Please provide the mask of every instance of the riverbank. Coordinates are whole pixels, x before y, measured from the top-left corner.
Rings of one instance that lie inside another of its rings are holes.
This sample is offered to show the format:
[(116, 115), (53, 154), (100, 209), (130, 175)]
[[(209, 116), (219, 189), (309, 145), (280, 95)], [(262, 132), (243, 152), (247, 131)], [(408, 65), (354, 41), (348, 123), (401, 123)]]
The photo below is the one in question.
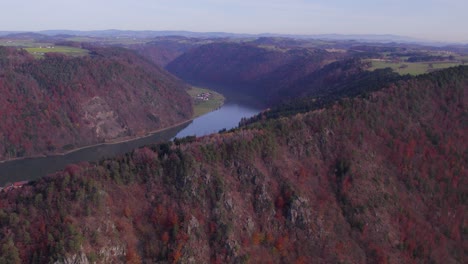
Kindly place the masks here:
[(0, 186), (15, 182), (36, 180), (64, 169), (70, 164), (77, 164), (83, 162), (89, 162), (93, 163), (102, 160), (114, 158), (119, 155), (123, 155), (141, 147), (168, 141), (176, 137), (181, 138), (188, 136), (202, 136), (217, 132), (223, 129), (235, 128), (243, 117), (249, 117), (256, 114), (261, 111), (261, 108), (255, 108), (241, 101), (234, 101), (228, 97), (225, 102), (220, 108), (198, 117), (182, 121), (169, 127), (158, 129), (149, 132), (139, 136), (115, 139), (111, 141), (98, 143), (91, 146), (85, 146), (67, 151), (62, 153), (53, 154), (46, 156), (22, 158), (22, 160), (11, 160), (0, 164)]
[(220, 108), (224, 104), (225, 100), (224, 95), (213, 90), (208, 89), (195, 86), (191, 86), (193, 87), (188, 91), (189, 95), (193, 98), (194, 102), (194, 118), (198, 117), (213, 111)]
[(163, 130), (147, 137), (141, 137), (138, 139), (126, 140), (118, 140), (127, 142), (109, 144), (109, 142), (92, 147), (81, 148), (65, 155), (53, 155), (45, 157), (29, 158), (1, 163), (0, 166), (0, 186), (4, 185), (9, 182), (17, 182), (27, 180), (29, 181), (38, 179), (64, 169), (71, 164), (77, 164), (83, 162), (89, 162), (93, 163), (105, 159), (109, 159), (119, 155), (123, 155), (141, 147), (168, 141), (176, 135), (180, 131), (188, 126), (193, 122), (188, 122), (179, 126)]
[[(205, 88), (196, 87), (192, 87), (188, 92), (194, 100), (194, 115), (189, 119), (172, 125), (168, 127), (161, 128), (154, 130), (148, 132), (143, 135), (137, 136), (130, 136), (113, 139), (107, 141), (75, 148), (64, 152), (54, 153), (47, 154), (13, 158), (12, 159), (0, 160), (0, 164), (28, 159), (40, 158), (44, 158), (58, 156), (63, 156), (79, 151), (90, 148), (102, 146), (107, 145), (114, 145), (137, 140), (149, 137), (157, 133), (160, 133), (191, 122), (195, 119), (200, 116), (216, 110), (220, 108), (224, 104), (225, 98), (222, 94), (216, 92)], [(197, 100), (197, 96), (206, 93), (211, 94), (211, 98), (208, 98), (208, 100)]]
[(37, 155), (25, 157), (21, 157), (10, 159), (0, 161), (0, 164), (8, 162), (23, 160), (27, 159), (42, 158), (67, 155), (78, 151), (90, 148), (107, 145), (112, 145), (119, 144), (136, 140), (144, 138), (149, 137), (157, 133), (163, 132), (182, 125), (192, 122), (196, 118), (195, 117), (175, 124), (170, 126), (151, 131), (143, 135), (139, 136), (129, 136), (121, 138), (112, 139), (108, 141), (80, 147), (69, 150), (69, 151), (57, 153), (53, 153), (46, 155)]

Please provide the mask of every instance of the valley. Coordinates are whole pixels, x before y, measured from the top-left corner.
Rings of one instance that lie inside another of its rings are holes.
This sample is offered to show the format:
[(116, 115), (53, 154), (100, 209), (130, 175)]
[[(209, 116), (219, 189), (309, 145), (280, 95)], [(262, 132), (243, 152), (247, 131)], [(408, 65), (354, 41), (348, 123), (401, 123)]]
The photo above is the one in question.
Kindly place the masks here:
[(382, 41), (376, 36), (362, 40), (325, 36), (321, 38), (185, 32), (57, 31), (0, 35), (0, 154), (0, 194), (0, 263), (463, 263), (466, 258), (466, 224), (468, 173), (468, 50), (466, 45)]
[[(60, 170), (64, 169), (71, 164), (79, 164), (85, 162), (97, 162), (103, 159), (121, 155), (149, 144), (168, 141), (175, 138), (181, 138), (193, 136), (203, 136), (223, 129), (228, 130), (236, 127), (243, 117), (251, 117), (261, 111), (251, 106), (246, 102), (236, 99), (228, 99), (228, 103), (223, 105), (225, 98), (220, 94), (209, 89), (192, 87), (188, 91), (194, 100), (194, 116), (190, 119), (177, 124), (154, 131), (150, 131), (145, 135), (137, 137), (120, 138), (105, 142), (73, 149), (63, 153), (36, 157), (27, 157), (4, 161), (0, 161), (0, 187), (4, 186), (8, 186), (12, 183), (16, 182), (36, 180)], [(207, 100), (203, 100), (198, 103), (195, 99), (201, 94), (208, 94), (212, 95)]]

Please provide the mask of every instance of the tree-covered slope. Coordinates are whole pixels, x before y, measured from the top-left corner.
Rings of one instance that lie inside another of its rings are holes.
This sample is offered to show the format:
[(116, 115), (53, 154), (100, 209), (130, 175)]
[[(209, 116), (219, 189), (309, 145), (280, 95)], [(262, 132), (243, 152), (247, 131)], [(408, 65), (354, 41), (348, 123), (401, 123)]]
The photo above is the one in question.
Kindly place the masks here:
[(34, 59), (24, 51), (0, 47), (0, 160), (46, 153), (62, 152), (72, 148), (122, 137), (140, 135), (149, 131), (166, 127), (190, 118), (192, 114), (192, 105), (184, 83), (164, 70), (156, 66), (130, 51), (116, 48), (93, 48), (90, 56), (73, 58), (58, 54), (47, 54), (44, 59)]
[(252, 43), (213, 43), (191, 49), (167, 65), (168, 70), (188, 82), (201, 83), (225, 90), (254, 97), (259, 102), (268, 106), (272, 106), (305, 97), (313, 97), (328, 101), (332, 101), (345, 96), (352, 96), (377, 89), (383, 85), (405, 78), (389, 69), (367, 71), (371, 64), (360, 59), (354, 54), (330, 52), (319, 49), (293, 47), (256, 45)]
[(221, 42), (208, 44), (189, 50), (170, 63), (166, 67), (170, 72), (183, 79), (190, 82), (211, 84), (215, 87), (224, 88), (255, 97), (262, 103), (270, 103), (271, 93), (279, 86), (284, 86), (319, 68), (329, 60), (334, 59), (335, 55), (329, 53), (324, 50), (299, 48), (293, 48), (257, 45), (253, 43), (225, 43)]
[(458, 67), (396, 83), (371, 94), (366, 98), (346, 99), (330, 107), (284, 118), (264, 120), (234, 131), (197, 138), (186, 138), (183, 143), (148, 146), (122, 156), (92, 164), (71, 165), (65, 171), (0, 195), (0, 261), (46, 263), (59, 260), (106, 263), (168, 263), (425, 263), (466, 263), (466, 204), (468, 166), (468, 67)]
[(158, 37), (151, 41), (147, 43), (141, 44), (137, 44), (129, 45), (128, 48), (136, 51), (142, 56), (150, 60), (157, 65), (163, 67), (167, 66), (171, 62), (175, 59), (191, 49), (192, 49), (211, 42), (216, 41), (216, 39), (202, 39), (192, 38), (177, 36), (171, 36), (167, 37)]

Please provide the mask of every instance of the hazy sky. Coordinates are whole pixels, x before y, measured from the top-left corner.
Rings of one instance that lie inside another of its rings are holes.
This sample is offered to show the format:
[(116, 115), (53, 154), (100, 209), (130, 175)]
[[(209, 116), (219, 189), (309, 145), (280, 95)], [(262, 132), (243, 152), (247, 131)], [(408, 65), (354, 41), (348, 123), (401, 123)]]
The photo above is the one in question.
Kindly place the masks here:
[(110, 29), (137, 30), (185, 30), (203, 32), (219, 31), (237, 33), (268, 33), (313, 34), (333, 33), (346, 34), (395, 34), (435, 40), (468, 42), (468, 0), (183, 0), (6, 0), (0, 0), (0, 30), (10, 30), (33, 31), (51, 29), (93, 30)]

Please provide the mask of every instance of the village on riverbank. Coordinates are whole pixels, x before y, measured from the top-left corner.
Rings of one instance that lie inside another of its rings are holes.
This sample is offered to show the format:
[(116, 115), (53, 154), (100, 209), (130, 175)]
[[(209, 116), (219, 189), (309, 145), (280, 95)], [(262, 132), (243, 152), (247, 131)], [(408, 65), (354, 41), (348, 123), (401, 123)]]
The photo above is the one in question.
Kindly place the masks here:
[(194, 101), (194, 117), (197, 117), (207, 113), (215, 110), (219, 108), (224, 104), (225, 98), (223, 95), (212, 90), (196, 87), (192, 87), (188, 92)]

